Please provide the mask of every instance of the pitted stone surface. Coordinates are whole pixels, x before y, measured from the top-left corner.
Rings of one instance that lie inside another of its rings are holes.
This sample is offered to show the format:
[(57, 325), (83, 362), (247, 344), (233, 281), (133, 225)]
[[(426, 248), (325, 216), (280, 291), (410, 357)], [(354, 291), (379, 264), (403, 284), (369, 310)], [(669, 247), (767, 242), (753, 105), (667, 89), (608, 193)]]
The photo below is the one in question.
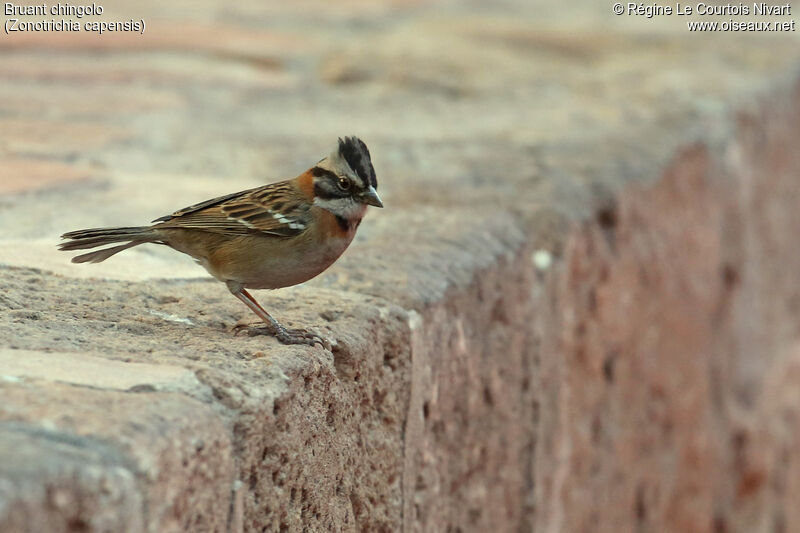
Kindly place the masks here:
[[(0, 37), (0, 248), (0, 532), (35, 531), (792, 531), (800, 528), (797, 411), (798, 301), (796, 277), (800, 162), (793, 143), (800, 135), (800, 49), (797, 34), (690, 34), (681, 18), (612, 16), (611, 6), (587, 1), (563, 5), (537, 1), (471, 2), (312, 2), (286, 4), (247, 1), (234, 4), (141, 2), (106, 5), (105, 19), (146, 18), (145, 35), (30, 33)], [(142, 245), (99, 265), (75, 265), (54, 248), (62, 232), (85, 227), (136, 225), (207, 198), (298, 174), (331, 149), (337, 136), (359, 134), (370, 145), (386, 210), (370, 210), (353, 245), (331, 269), (304, 286), (256, 295), (278, 318), (336, 339), (335, 349), (279, 346), (273, 339), (232, 335), (230, 327), (249, 312), (189, 259), (162, 247)]]

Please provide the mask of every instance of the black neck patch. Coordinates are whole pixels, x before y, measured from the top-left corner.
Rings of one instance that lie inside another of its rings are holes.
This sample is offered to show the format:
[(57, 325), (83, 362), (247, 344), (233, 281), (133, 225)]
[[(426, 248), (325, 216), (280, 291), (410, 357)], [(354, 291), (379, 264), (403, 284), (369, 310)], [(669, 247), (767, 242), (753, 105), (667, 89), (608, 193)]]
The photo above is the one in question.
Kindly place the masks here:
[(340, 227), (343, 231), (347, 232), (351, 229), (351, 224), (348, 220), (343, 217), (336, 215), (335, 216), (336, 220)]

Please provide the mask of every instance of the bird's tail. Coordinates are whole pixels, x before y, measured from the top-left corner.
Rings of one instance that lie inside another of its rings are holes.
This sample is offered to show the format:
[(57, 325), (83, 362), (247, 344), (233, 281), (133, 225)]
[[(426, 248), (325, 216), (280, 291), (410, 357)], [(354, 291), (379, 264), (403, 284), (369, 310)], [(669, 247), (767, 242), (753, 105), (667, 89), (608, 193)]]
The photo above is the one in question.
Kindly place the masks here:
[(125, 244), (115, 246), (76, 256), (71, 259), (72, 263), (100, 262), (121, 251), (146, 242), (156, 242), (160, 240), (158, 236), (150, 226), (135, 227), (101, 228), (80, 230), (66, 233), (60, 237), (70, 240), (59, 245), (60, 250), (67, 251), (93, 248), (113, 243), (124, 242)]

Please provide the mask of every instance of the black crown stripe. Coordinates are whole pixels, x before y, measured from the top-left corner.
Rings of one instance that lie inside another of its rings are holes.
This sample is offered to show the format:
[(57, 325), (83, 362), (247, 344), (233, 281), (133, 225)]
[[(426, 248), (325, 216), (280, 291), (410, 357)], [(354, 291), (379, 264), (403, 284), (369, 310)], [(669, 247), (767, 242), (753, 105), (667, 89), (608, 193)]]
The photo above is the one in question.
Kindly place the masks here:
[(377, 189), (377, 180), (369, 151), (365, 143), (355, 136), (339, 139), (339, 153), (353, 170), (366, 182)]

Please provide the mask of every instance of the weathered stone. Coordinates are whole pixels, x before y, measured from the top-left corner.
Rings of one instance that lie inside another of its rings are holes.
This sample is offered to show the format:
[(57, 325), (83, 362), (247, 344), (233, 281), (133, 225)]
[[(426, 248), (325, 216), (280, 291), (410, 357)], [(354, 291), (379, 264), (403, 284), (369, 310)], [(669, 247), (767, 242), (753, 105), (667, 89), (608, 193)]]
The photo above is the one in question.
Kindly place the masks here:
[[(146, 18), (145, 35), (30, 33), (0, 38), (0, 321), (0, 531), (793, 531), (798, 529), (798, 301), (798, 161), (800, 49), (795, 35), (688, 34), (682, 17), (613, 17), (610, 6), (513, 1), (490, 5), (360, 1), (290, 5), (248, 2), (227, 6), (146, 2), (108, 8), (103, 18)], [(360, 134), (371, 148), (386, 209), (370, 211), (349, 251), (329, 270), (304, 286), (256, 295), (266, 308), (291, 326), (311, 328), (336, 341), (334, 349), (283, 346), (266, 337), (233, 336), (229, 327), (250, 312), (191, 260), (163, 247), (141, 246), (99, 265), (73, 265), (55, 246), (62, 232), (83, 227), (139, 224), (206, 198), (295, 175), (323, 156), (345, 134)]]
[[(160, 365), (115, 361), (73, 352), (36, 352), (28, 350), (11, 350), (5, 349), (0, 352), (0, 380), (15, 382), (22, 380), (41, 380), (125, 391), (141, 389), (196, 392), (199, 396), (203, 393), (201, 384), (191, 370), (178, 366)], [(34, 311), (20, 310), (9, 311), (11, 317), (26, 320), (38, 320), (41, 316)], [(169, 315), (162, 317), (169, 320)]]
[(3, 421), (0, 425), (0, 506), (0, 530), (6, 532), (43, 531), (120, 531), (145, 532), (143, 498), (129, 465), (117, 449), (99, 440), (68, 435), (33, 425)]
[(800, 294), (791, 279), (800, 267), (800, 253), (792, 243), (800, 218), (790, 199), (800, 197), (800, 183), (795, 179), (800, 157), (790, 146), (800, 124), (800, 109), (797, 89), (777, 93), (766, 106), (741, 115), (736, 133), (720, 153), (698, 145), (682, 152), (654, 187), (630, 189), (594, 221), (585, 223), (569, 240), (563, 268), (541, 330), (541, 371), (537, 373), (542, 415), (534, 477), (538, 501), (551, 503), (537, 512), (536, 527), (575, 531), (618, 531), (635, 526), (647, 531), (792, 531), (800, 526), (796, 515), (782, 503), (797, 496), (788, 480), (795, 462), (785, 446), (797, 436), (796, 409), (789, 406), (787, 383), (794, 370), (798, 331), (781, 317), (791, 316)]
[(83, 528), (92, 531), (114, 531), (130, 527), (132, 531), (226, 531), (234, 478), (231, 444), (225, 428), (212, 409), (182, 395), (135, 387), (122, 392), (23, 380), (9, 382), (5, 376), (0, 381), (0, 390), (3, 400), (0, 410), (1, 459), (0, 522), (3, 531), (71, 531)]

